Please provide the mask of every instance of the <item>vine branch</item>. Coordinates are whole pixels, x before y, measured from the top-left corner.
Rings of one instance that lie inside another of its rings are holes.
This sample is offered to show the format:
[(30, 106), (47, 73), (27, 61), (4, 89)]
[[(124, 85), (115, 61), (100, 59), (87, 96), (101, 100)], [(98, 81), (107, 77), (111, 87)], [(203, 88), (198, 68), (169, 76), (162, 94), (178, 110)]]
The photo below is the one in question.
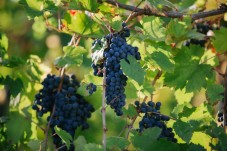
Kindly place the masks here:
[[(189, 15), (187, 14), (181, 13), (177, 11), (164, 11), (161, 13), (157, 11), (153, 10), (152, 10), (148, 7), (143, 8), (139, 8), (129, 5), (123, 4), (114, 0), (106, 0), (105, 2), (112, 5), (117, 6), (120, 8), (131, 11), (136, 12), (129, 18), (131, 19), (136, 17), (137, 16), (145, 15), (152, 16), (159, 16), (173, 18), (181, 18), (185, 15)], [(191, 15), (192, 20), (196, 20), (202, 18), (208, 17), (225, 13), (226, 11), (227, 13), (227, 5), (223, 4), (221, 4), (221, 6), (217, 9), (204, 12), (199, 12)]]
[(106, 105), (105, 101), (106, 89), (106, 70), (104, 66), (103, 71), (103, 87), (102, 102), (102, 111), (101, 109), (102, 115), (102, 119), (103, 135), (102, 142), (103, 146), (103, 150), (106, 151), (106, 134), (107, 130), (106, 125)]

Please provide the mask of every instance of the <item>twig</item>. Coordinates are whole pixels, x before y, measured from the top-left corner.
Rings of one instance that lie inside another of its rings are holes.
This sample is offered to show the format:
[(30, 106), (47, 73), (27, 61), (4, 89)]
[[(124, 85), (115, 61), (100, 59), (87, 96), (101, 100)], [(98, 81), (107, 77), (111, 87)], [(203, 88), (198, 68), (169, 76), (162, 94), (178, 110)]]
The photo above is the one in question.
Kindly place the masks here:
[(226, 113), (227, 107), (227, 65), (226, 68), (224, 80), (224, 84), (225, 88), (224, 93), (224, 97), (223, 112), (223, 125), (225, 133), (227, 133), (226, 122), (226, 117), (227, 119), (226, 115), (227, 111)]
[(103, 71), (103, 87), (102, 102), (102, 111), (101, 109), (102, 113), (102, 119), (103, 135), (102, 142), (103, 146), (103, 150), (106, 151), (106, 134), (107, 130), (106, 125), (106, 105), (105, 101), (106, 93), (106, 70), (104, 66)]
[[(154, 79), (151, 84), (152, 86), (153, 88), (154, 86), (157, 81), (161, 76), (162, 75), (162, 71), (160, 70), (158, 70), (158, 72), (154, 78)], [(151, 96), (151, 100), (153, 100), (153, 96), (154, 94), (152, 92), (150, 98)]]
[[(189, 15), (188, 14), (184, 14), (176, 11), (166, 11), (161, 14), (160, 13), (156, 11), (152, 11), (152, 10), (147, 8), (147, 7), (143, 9), (141, 8), (137, 8), (134, 6), (124, 4), (117, 2), (116, 2), (113, 0), (106, 0), (105, 2), (112, 5), (117, 6), (120, 8), (125, 9), (127, 10), (137, 12), (132, 16), (130, 18), (142, 15), (155, 16), (159, 16), (171, 18), (181, 18), (185, 15)], [(227, 12), (227, 8), (225, 4), (222, 4), (220, 8), (217, 9), (204, 12), (199, 12), (191, 15), (192, 20), (196, 20), (202, 18), (208, 17), (216, 15), (223, 14), (226, 12)]]
[(223, 52), (219, 54), (217, 54), (211, 57), (206, 59), (202, 62), (200, 63), (202, 64), (206, 62), (211, 59), (224, 54), (227, 52)]
[(80, 35), (77, 39), (76, 43), (73, 45), (78, 46), (81, 39)]
[(135, 8), (130, 14), (126, 20), (125, 23), (127, 23), (128, 22), (135, 11), (136, 7), (137, 9), (143, 1), (144, 0), (141, 0)]
[(135, 122), (138, 116), (137, 114), (135, 117), (134, 116), (131, 122), (128, 126), (128, 130), (126, 134), (125, 138), (128, 139), (129, 134), (131, 130), (132, 129)]
[(44, 130), (46, 129), (40, 126), (39, 125), (39, 124), (35, 122), (27, 116), (25, 114), (24, 118), (32, 122), (33, 123), (45, 133), (46, 130)]

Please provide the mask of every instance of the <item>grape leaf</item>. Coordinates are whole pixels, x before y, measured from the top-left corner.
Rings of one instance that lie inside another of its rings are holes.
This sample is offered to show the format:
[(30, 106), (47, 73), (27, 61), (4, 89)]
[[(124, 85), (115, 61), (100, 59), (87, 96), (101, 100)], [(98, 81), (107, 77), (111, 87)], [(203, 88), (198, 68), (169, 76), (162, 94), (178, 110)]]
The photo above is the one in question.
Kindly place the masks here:
[(9, 142), (10, 140), (13, 144), (16, 143), (26, 135), (28, 135), (28, 132), (32, 129), (30, 129), (31, 127), (30, 122), (23, 117), (19, 112), (15, 111), (11, 112), (10, 113), (9, 119), (6, 123), (6, 132)]
[(69, 4), (70, 9), (81, 10), (87, 10), (91, 12), (96, 12), (100, 4), (96, 1), (94, 0), (72, 0), (74, 1), (70, 2), (70, 6)]
[(188, 32), (186, 29), (186, 27), (185, 23), (175, 19), (172, 19), (167, 26), (166, 35), (167, 33), (166, 37), (166, 41), (168, 44), (173, 43), (177, 43), (182, 41), (186, 39)]
[(143, 26), (143, 29), (141, 29), (143, 32), (145, 36), (144, 38), (147, 39), (151, 39), (157, 41), (164, 41), (165, 39), (165, 28), (163, 27), (163, 23), (164, 23), (159, 17), (155, 17), (154, 16), (150, 17), (143, 17), (141, 21), (140, 20), (140, 24)]
[(160, 140), (153, 141), (152, 144), (152, 150), (159, 151), (169, 151), (167, 150), (172, 151), (180, 151), (180, 149), (178, 145), (179, 144), (174, 143), (164, 139), (160, 139)]
[(212, 40), (212, 41), (217, 52), (225, 52), (227, 49), (226, 37), (227, 33), (227, 29), (225, 28), (220, 28), (220, 30), (214, 30), (215, 35), (213, 39)]
[(176, 65), (173, 73), (167, 73), (165, 74), (165, 78), (164, 80), (167, 85), (174, 87), (177, 89), (183, 89), (184, 87), (186, 88), (186, 92), (190, 92), (199, 91), (202, 87), (206, 87), (207, 83), (207, 79), (211, 79), (213, 77), (212, 68), (210, 65), (203, 64), (199, 64), (195, 62), (191, 62), (193, 63), (187, 64)]
[(113, 136), (112, 137), (108, 137), (106, 141), (107, 148), (110, 149), (115, 148), (113, 147), (121, 148), (119, 149), (123, 150), (130, 144), (128, 140), (126, 138)]
[(7, 78), (1, 77), (0, 78), (0, 84), (7, 85), (9, 87), (11, 95), (14, 97), (16, 97), (21, 91), (24, 87), (22, 80), (19, 78), (14, 79), (8, 76), (5, 77)]
[(223, 95), (221, 95), (224, 91), (224, 89), (222, 85), (214, 84), (209, 84), (207, 87), (207, 89), (206, 93), (210, 102), (213, 103), (218, 100), (221, 100), (223, 97)]
[(177, 9), (175, 5), (169, 1), (167, 0), (147, 0), (150, 2), (151, 6), (158, 7), (159, 7), (159, 5), (167, 6), (174, 9)]
[(55, 125), (54, 129), (56, 133), (62, 140), (65, 144), (68, 149), (69, 149), (71, 141), (73, 140), (71, 135), (64, 130), (63, 130), (60, 128), (56, 126)]
[(129, 103), (128, 108), (129, 109), (123, 108), (123, 111), (124, 115), (131, 118), (137, 115), (138, 114), (136, 109), (135, 109), (134, 105), (130, 104)]
[(122, 61), (120, 63), (123, 70), (126, 75), (133, 79), (137, 82), (138, 82), (139, 85), (142, 85), (144, 80), (145, 72), (137, 61), (133, 56), (129, 55), (128, 54), (127, 60), (128, 58), (129, 63), (124, 60), (120, 60)]
[(193, 127), (188, 123), (178, 120), (174, 123), (173, 127), (177, 135), (181, 137), (182, 139), (188, 143), (190, 142), (193, 132)]
[(72, 65), (76, 65), (78, 66), (82, 64), (83, 60), (83, 54), (88, 51), (83, 47), (79, 46), (75, 47), (70, 46), (67, 46), (63, 47), (63, 50), (65, 54), (63, 57), (58, 57), (55, 61), (55, 65), (57, 65), (59, 67), (69, 66)]
[(91, 143), (87, 144), (84, 146), (84, 151), (103, 151), (103, 150), (102, 146), (97, 144)]
[(42, 149), (44, 146), (44, 145), (41, 140), (30, 140), (27, 144), (27, 145), (30, 149), (36, 151), (34, 150), (39, 150), (40, 148), (40, 144), (42, 144)]
[(74, 145), (77, 147), (75, 147), (75, 151), (84, 151), (84, 147), (87, 143), (87, 142), (84, 136), (80, 136), (74, 141)]
[(152, 147), (152, 142), (154, 142), (159, 136), (161, 132), (161, 129), (156, 127), (152, 128), (144, 130), (142, 134), (137, 133), (139, 132), (134, 132), (134, 133), (131, 137), (131, 141), (134, 147), (135, 146), (137, 148), (141, 149), (145, 151), (147, 151), (151, 149)]
[(116, 16), (112, 19), (111, 26), (114, 30), (118, 31), (122, 29), (122, 18), (120, 16)]
[(100, 26), (84, 13), (77, 13), (71, 17), (69, 21), (66, 17), (65, 19), (67, 20), (68, 26), (69, 29), (81, 35), (86, 36), (94, 37), (98, 38), (103, 35), (102, 30), (101, 32)]
[(156, 52), (152, 53), (151, 58), (159, 65), (161, 69), (167, 72), (173, 72), (174, 70), (174, 65), (167, 56), (163, 53), (159, 51), (160, 52)]

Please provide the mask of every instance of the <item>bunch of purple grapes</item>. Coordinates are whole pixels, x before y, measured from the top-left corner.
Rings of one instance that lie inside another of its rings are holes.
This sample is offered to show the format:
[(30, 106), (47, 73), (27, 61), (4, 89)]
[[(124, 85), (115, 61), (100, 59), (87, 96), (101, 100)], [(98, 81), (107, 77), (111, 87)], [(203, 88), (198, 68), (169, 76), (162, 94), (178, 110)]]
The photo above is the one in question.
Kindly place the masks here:
[[(37, 111), (38, 115), (40, 118), (44, 114), (49, 112), (53, 114), (51, 119), (51, 115), (47, 117), (47, 120), (50, 124), (51, 129), (53, 134), (55, 134), (54, 127), (57, 126), (66, 131), (74, 138), (75, 131), (78, 127), (82, 127), (82, 130), (89, 128), (87, 121), (87, 119), (91, 117), (91, 113), (94, 112), (93, 106), (84, 100), (82, 96), (76, 93), (78, 87), (80, 86), (79, 83), (74, 75), (70, 76), (66, 75), (62, 79), (58, 76), (52, 75), (47, 75), (47, 76), (42, 83), (43, 87), (35, 97), (35, 100), (32, 108)], [(64, 145), (61, 139), (58, 135), (53, 135), (53, 143), (55, 144), (56, 148), (58, 148)], [(67, 150), (67, 147), (62, 147), (59, 151), (63, 151)], [(58, 91), (61, 80), (62, 80), (62, 87)], [(74, 150), (74, 146), (71, 145), (69, 150)], [(55, 106), (55, 110), (53, 111), (54, 106)]]
[(174, 137), (173, 129), (167, 127), (165, 122), (170, 120), (170, 117), (161, 114), (160, 112), (161, 102), (157, 102), (156, 104), (152, 101), (144, 102), (140, 103), (139, 101), (135, 101), (135, 108), (137, 109), (138, 113), (144, 113), (144, 114), (141, 121), (139, 123), (139, 127), (138, 131), (141, 132), (145, 129), (146, 129), (154, 127), (158, 127), (162, 129), (161, 133), (159, 137), (160, 138), (165, 138), (170, 141), (175, 142), (177, 142), (177, 139), (175, 138)]
[[(104, 37), (106, 42), (108, 46), (105, 50), (103, 54), (103, 61), (100, 63), (96, 64), (92, 64), (93, 69), (94, 71), (94, 75), (103, 77), (103, 73), (102, 70), (105, 66), (106, 72), (106, 103), (111, 106), (110, 107), (114, 109), (115, 113), (119, 116), (123, 115), (122, 108), (126, 103), (125, 101), (126, 97), (125, 93), (124, 95), (126, 83), (128, 78), (124, 75), (120, 65), (120, 61), (124, 58), (127, 62), (127, 55), (131, 55), (137, 59), (138, 60), (142, 59), (141, 58), (140, 54), (138, 51), (138, 47), (134, 47), (129, 44), (127, 44), (126, 37), (130, 37), (130, 31), (128, 27), (127, 27), (125, 23), (122, 23), (122, 29), (121, 31), (116, 33), (110, 34)], [(94, 45), (98, 45), (102, 46), (102, 42), (99, 40), (95, 40)]]

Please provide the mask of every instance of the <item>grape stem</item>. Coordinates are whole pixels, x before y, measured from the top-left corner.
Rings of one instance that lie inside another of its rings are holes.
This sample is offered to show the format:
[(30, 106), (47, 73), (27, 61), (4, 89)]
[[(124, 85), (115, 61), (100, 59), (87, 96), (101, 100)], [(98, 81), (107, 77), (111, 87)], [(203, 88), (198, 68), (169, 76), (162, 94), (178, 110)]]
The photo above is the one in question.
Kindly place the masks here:
[(28, 120), (33, 123), (45, 133), (46, 130), (44, 130), (46, 129), (38, 125), (38, 123), (37, 123), (31, 119), (31, 118), (26, 115), (23, 117), (27, 120)]
[[(52, 119), (54, 115), (55, 111), (56, 105), (54, 104), (51, 114), (50, 121), (49, 119), (48, 125), (46, 129), (44, 146), (44, 151), (48, 150), (47, 149), (48, 138), (48, 134), (50, 127), (50, 122)], [(58, 87), (57, 92), (60, 92), (62, 88), (63, 81), (65, 72), (65, 68), (61, 68), (60, 71), (60, 76), (61, 78), (60, 83)]]
[(133, 117), (131, 122), (128, 126), (128, 130), (125, 136), (126, 139), (128, 139), (129, 135), (130, 132), (133, 127), (134, 124), (138, 116), (139, 115), (137, 115)]
[(106, 151), (106, 134), (107, 130), (106, 125), (106, 105), (105, 101), (106, 89), (106, 69), (104, 66), (103, 71), (103, 87), (102, 102), (102, 111), (101, 109), (102, 115), (102, 121), (103, 133), (102, 142), (103, 146), (103, 150)]

